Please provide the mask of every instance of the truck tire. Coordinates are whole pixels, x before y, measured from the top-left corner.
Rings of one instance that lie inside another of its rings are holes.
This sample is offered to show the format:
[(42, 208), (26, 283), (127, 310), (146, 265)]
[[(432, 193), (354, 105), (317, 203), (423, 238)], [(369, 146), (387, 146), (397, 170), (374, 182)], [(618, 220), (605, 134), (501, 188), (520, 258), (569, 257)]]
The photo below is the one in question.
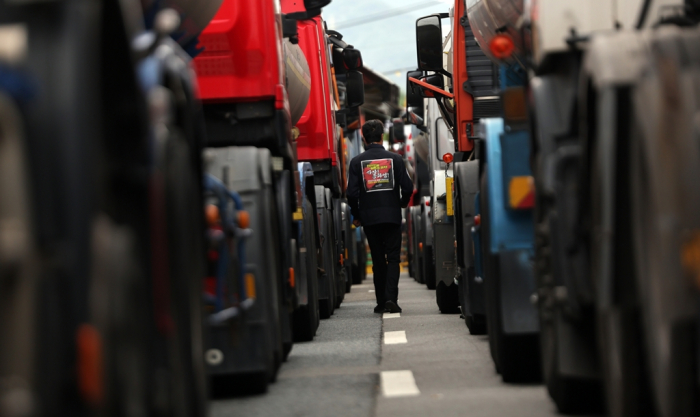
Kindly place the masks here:
[[(538, 290), (538, 309), (540, 321), (540, 343), (544, 383), (559, 412), (565, 414), (578, 414), (585, 413), (596, 414), (604, 412), (602, 387), (599, 379), (569, 376), (562, 373), (560, 363), (564, 360), (559, 344), (562, 336), (559, 334), (561, 325), (579, 327), (573, 330), (579, 332), (583, 331), (590, 341), (595, 339), (595, 332), (591, 329), (580, 329), (586, 323), (568, 321), (562, 314), (562, 307), (553, 299), (555, 290), (554, 273), (552, 269), (551, 225), (552, 198), (541, 194), (545, 185), (536, 186), (537, 202), (535, 206), (535, 274)], [(568, 360), (581, 360), (576, 356), (569, 354), (575, 357)]]
[(410, 263), (413, 273), (414, 280), (419, 283), (423, 283), (424, 281), (422, 277), (422, 270), (420, 262), (422, 255), (419, 247), (420, 237), (420, 228), (419, 222), (421, 221), (420, 216), (420, 207), (414, 206), (409, 208), (409, 214), (411, 217), (412, 238), (410, 243), (413, 248), (413, 252)]
[(357, 244), (358, 262), (360, 279), (360, 283), (364, 282), (367, 276), (367, 247), (365, 241), (366, 237), (364, 231), (361, 230), (360, 235), (361, 239)]
[(321, 278), (327, 286), (327, 298), (319, 300), (320, 316), (321, 319), (327, 319), (334, 313), (336, 298), (335, 292), (336, 286), (336, 281), (334, 275), (333, 253), (332, 226), (331, 222), (332, 220), (329, 208), (322, 208), (320, 213), (321, 221), (320, 227), (322, 227), (321, 240), (321, 247), (323, 263), (323, 274)]
[[(628, 149), (629, 138), (624, 133), (617, 138), (617, 157), (614, 163), (614, 195), (604, 192), (608, 188), (609, 178), (604, 178), (602, 173), (606, 172), (599, 154), (601, 144), (597, 144), (592, 153), (591, 170), (591, 226), (592, 232), (591, 247), (600, 249), (591, 251), (591, 280), (603, 282), (609, 279), (611, 288), (604, 288), (605, 294), (598, 300), (597, 313), (597, 323), (598, 341), (608, 414), (613, 417), (655, 416), (643, 349), (640, 307), (637, 303), (637, 291), (634, 273), (634, 256), (630, 248), (632, 244), (629, 196), (628, 159), (618, 153)], [(607, 93), (605, 100), (625, 100), (626, 93), (621, 90)], [(615, 115), (623, 124), (629, 120), (621, 113)], [(610, 264), (605, 264), (609, 251), (615, 256)], [(610, 205), (609, 197), (615, 200), (612, 209)], [(602, 98), (597, 104), (605, 107)], [(603, 232), (612, 228), (612, 233)], [(621, 104), (614, 110), (621, 110)]]
[(41, 268), (33, 241), (36, 227), (30, 214), (34, 213), (30, 198), (32, 185), (26, 147), (27, 139), (24, 133), (22, 115), (12, 99), (0, 90), (0, 226), (0, 239), (7, 243), (13, 235), (25, 237), (13, 242), (13, 250), (0, 254), (0, 280), (3, 289), (0, 293), (0, 338), (3, 342), (3, 348), (0, 360), (4, 380), (8, 382), (0, 390), (0, 398), (8, 398), (10, 390), (29, 399), (36, 396), (34, 378), (36, 360), (31, 348), (37, 339), (35, 334), (36, 328), (35, 322), (38, 311), (38, 283), (41, 276)]
[(339, 308), (343, 301), (345, 296), (346, 283), (349, 278), (346, 274), (344, 267), (340, 263), (342, 247), (342, 222), (341, 203), (339, 199), (332, 197), (332, 191), (327, 188), (327, 193), (330, 197), (332, 204), (332, 220), (333, 252), (333, 266), (336, 277), (336, 293), (335, 308)]
[(471, 275), (474, 275), (473, 268), (469, 268), (467, 273), (463, 272), (461, 278), (460, 276), (459, 289), (460, 309), (466, 325), (471, 335), (481, 335), (486, 334), (486, 320), (484, 314), (474, 314), (468, 311), (466, 307), (468, 304), (467, 295), (468, 297), (468, 287), (469, 283), (467, 281)]
[[(537, 256), (536, 269), (540, 298), (538, 303), (540, 320), (540, 338), (543, 378), (549, 394), (556, 405), (559, 412), (564, 414), (603, 413), (603, 396), (600, 381), (595, 379), (576, 378), (562, 374), (559, 365), (563, 359), (560, 355), (559, 336), (559, 322), (566, 319), (561, 317), (562, 311), (555, 305), (554, 300), (545, 299), (543, 294), (550, 294), (554, 291), (553, 284), (545, 281), (551, 277), (551, 261), (549, 257), (549, 231), (547, 225), (547, 215), (536, 213), (536, 219), (544, 219), (536, 228), (536, 252)], [(537, 203), (536, 210), (540, 210), (545, 205)], [(569, 326), (578, 325), (573, 323), (565, 323)]]
[(203, 204), (201, 198), (200, 175), (196, 175), (191, 164), (192, 160), (188, 145), (178, 128), (171, 126), (171, 135), (163, 148), (158, 166), (163, 176), (163, 185), (165, 209), (165, 238), (169, 274), (169, 297), (170, 303), (168, 308), (174, 324), (174, 340), (166, 341), (171, 350), (170, 378), (171, 392), (174, 402), (171, 406), (170, 414), (177, 415), (177, 410), (189, 410), (187, 414), (204, 417), (207, 403), (206, 378), (204, 363), (202, 304), (201, 306), (202, 280), (192, 278), (205, 276), (204, 263), (204, 248), (202, 228)]
[(274, 210), (273, 235), (280, 237), (276, 241), (276, 263), (280, 279), (279, 286), (279, 310), (283, 344), (283, 360), (285, 361), (291, 351), (293, 344), (293, 328), (292, 317), (289, 312), (293, 310), (296, 300), (296, 289), (291, 286), (290, 275), (290, 269), (297, 270), (296, 260), (296, 242), (292, 245), (293, 238), (291, 206), (295, 206), (291, 197), (292, 193), (290, 189), (292, 183), (290, 170), (282, 170), (281, 172), (273, 173), (276, 203)]
[(305, 246), (305, 256), (301, 257), (302, 261), (306, 263), (308, 302), (306, 306), (300, 306), (294, 314), (294, 333), (295, 341), (301, 342), (313, 340), (319, 324), (318, 276), (317, 253), (316, 244), (315, 209), (305, 195), (303, 202), (304, 216), (302, 223), (304, 237), (303, 241)]
[[(700, 82), (698, 57), (691, 53), (698, 41), (697, 31), (677, 30), (673, 36), (658, 37), (652, 44), (652, 69), (646, 72), (633, 97), (634, 109), (630, 138), (630, 200), (632, 245), (634, 256), (634, 274), (637, 293), (636, 304), (640, 306), (642, 337), (644, 343), (645, 363), (651, 383), (651, 394), (657, 415), (685, 417), (700, 415), (698, 391), (700, 384), (700, 369), (698, 361), (700, 350), (700, 328), (698, 278), (697, 250), (700, 239), (700, 193), (697, 182), (700, 177), (700, 159), (697, 152), (699, 123), (697, 115), (700, 110), (692, 85), (697, 86)], [(655, 100), (652, 110), (645, 106), (644, 100)], [(662, 139), (656, 132), (665, 132)]]
[(498, 373), (500, 373), (504, 382), (534, 382), (541, 379), (541, 371), (539, 361), (529, 360), (528, 358), (540, 358), (538, 335), (509, 335), (504, 332), (501, 308), (499, 265), (499, 256), (491, 253), (490, 248), (490, 231), (488, 181), (487, 167), (484, 163), (480, 191), (482, 250), (484, 267), (485, 295), (485, 300), (490, 351)]
[(362, 276), (360, 272), (360, 268), (358, 264), (357, 263), (353, 263), (352, 268), (352, 281), (353, 285), (358, 285), (362, 283)]
[(425, 280), (426, 287), (430, 290), (436, 290), (436, 283), (435, 268), (433, 259), (432, 246), (424, 245), (423, 265), (423, 276)]
[(460, 303), (459, 302), (458, 286), (454, 284), (448, 286), (443, 282), (437, 283), (436, 294), (436, 299), (439, 309), (442, 314), (456, 314), (460, 312), (459, 307)]
[(479, 314), (477, 315), (473, 315), (465, 316), (465, 322), (468, 329), (471, 335), (482, 335), (487, 334), (486, 317), (483, 315)]

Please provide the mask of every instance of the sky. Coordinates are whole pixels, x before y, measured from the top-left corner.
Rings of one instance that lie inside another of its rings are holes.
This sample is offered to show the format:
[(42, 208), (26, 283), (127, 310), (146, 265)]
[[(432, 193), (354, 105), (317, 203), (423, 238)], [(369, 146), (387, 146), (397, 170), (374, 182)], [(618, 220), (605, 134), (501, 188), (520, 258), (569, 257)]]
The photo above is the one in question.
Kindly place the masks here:
[[(415, 21), (420, 17), (435, 13), (447, 13), (455, 0), (332, 0), (331, 4), (323, 8), (323, 17), (327, 22), (329, 29), (337, 30), (344, 36), (343, 40), (362, 51), (364, 64), (376, 72), (380, 73), (405, 90), (405, 71), (415, 70), (417, 65), (415, 38)], [(443, 19), (443, 28), (449, 27), (449, 19)]]

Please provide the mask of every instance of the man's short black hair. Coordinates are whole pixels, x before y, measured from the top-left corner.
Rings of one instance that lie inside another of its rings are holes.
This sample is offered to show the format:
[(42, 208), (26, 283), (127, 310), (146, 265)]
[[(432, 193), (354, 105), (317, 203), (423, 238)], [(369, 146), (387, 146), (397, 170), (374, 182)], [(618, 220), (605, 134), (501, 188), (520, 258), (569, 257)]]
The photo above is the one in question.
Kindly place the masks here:
[(362, 126), (362, 133), (367, 143), (377, 143), (382, 141), (382, 137), (384, 132), (384, 124), (379, 120), (375, 119), (367, 122)]

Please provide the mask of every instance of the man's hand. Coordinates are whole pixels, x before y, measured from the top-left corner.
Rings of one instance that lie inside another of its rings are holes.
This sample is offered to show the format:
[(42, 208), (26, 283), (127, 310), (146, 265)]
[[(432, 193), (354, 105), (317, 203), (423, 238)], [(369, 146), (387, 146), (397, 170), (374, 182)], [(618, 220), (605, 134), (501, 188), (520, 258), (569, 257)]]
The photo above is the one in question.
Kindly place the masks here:
[(355, 219), (354, 221), (353, 219), (353, 225), (357, 227), (361, 227), (361, 222), (359, 220)]

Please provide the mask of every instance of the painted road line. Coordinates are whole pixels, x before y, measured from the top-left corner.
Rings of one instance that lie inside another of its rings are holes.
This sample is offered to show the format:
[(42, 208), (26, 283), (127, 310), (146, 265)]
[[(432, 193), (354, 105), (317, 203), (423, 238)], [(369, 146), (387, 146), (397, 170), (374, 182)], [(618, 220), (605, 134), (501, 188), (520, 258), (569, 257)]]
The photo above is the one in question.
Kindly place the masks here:
[(416, 384), (412, 371), (408, 370), (400, 370), (398, 371), (382, 371), (380, 374), (380, 378), (383, 396), (389, 398), (393, 397), (416, 396), (421, 394)]
[(389, 332), (385, 332), (384, 337), (384, 344), (400, 344), (407, 343), (406, 332), (404, 331), (391, 331)]
[(383, 316), (384, 319), (396, 318), (400, 318), (400, 313), (384, 313)]
[(370, 290), (367, 292), (371, 293), (375, 292), (375, 290)]

